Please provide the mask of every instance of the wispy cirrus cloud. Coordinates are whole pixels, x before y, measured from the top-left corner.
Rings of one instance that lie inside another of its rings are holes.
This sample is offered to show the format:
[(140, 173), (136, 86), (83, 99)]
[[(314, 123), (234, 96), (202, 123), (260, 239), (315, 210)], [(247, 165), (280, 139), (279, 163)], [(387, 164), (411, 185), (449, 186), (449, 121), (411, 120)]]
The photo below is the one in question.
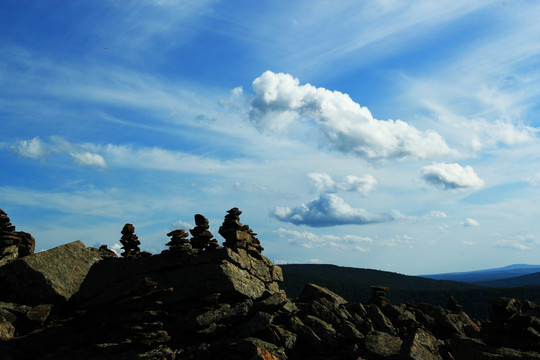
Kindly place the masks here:
[(10, 148), (20, 155), (36, 159), (43, 158), (51, 154), (70, 155), (78, 165), (102, 168), (108, 167), (155, 170), (190, 173), (204, 173), (229, 172), (233, 167), (238, 171), (252, 169), (256, 162), (249, 160), (224, 160), (192, 154), (187, 152), (171, 150), (158, 147), (150, 147), (126, 145), (83, 143), (79, 144), (73, 143), (60, 136), (53, 136), (45, 141), (37, 137), (30, 140), (21, 140)]
[(107, 164), (104, 158), (98, 154), (83, 150), (83, 146), (74, 145), (68, 142), (64, 139), (56, 136), (57, 137), (51, 137), (51, 141), (47, 142), (42, 141), (38, 136), (30, 140), (21, 140), (10, 148), (21, 156), (36, 159), (42, 159), (52, 153), (65, 153), (71, 156), (77, 164), (87, 166), (106, 167)]
[(341, 236), (331, 235), (321, 235), (306, 231), (298, 231), (281, 228), (272, 232), (276, 233), (281, 238), (288, 240), (290, 243), (301, 246), (305, 248), (325, 248), (323, 247), (346, 249), (364, 252), (370, 251), (369, 245), (373, 243), (373, 239), (369, 237), (365, 237), (354, 235), (345, 235)]
[(489, 1), (447, 1), (443, 6), (427, 1), (418, 1), (411, 3), (388, 2), (384, 0), (366, 3), (347, 0), (330, 4), (323, 2), (299, 1), (294, 4), (273, 4), (262, 8), (256, 14), (239, 11), (225, 13), (221, 16), (233, 25), (222, 30), (226, 34), (251, 44), (254, 52), (265, 59), (271, 59), (275, 64), (292, 69), (295, 74), (315, 74), (320, 77), (343, 72), (361, 67), (379, 60), (398, 55), (410, 47), (423, 42), (427, 35), (443, 29), (453, 20), (457, 20), (489, 4)]
[(539, 242), (534, 235), (530, 234), (523, 235), (517, 235), (500, 239), (495, 241), (494, 244), (495, 247), (516, 250), (525, 251), (532, 250)]

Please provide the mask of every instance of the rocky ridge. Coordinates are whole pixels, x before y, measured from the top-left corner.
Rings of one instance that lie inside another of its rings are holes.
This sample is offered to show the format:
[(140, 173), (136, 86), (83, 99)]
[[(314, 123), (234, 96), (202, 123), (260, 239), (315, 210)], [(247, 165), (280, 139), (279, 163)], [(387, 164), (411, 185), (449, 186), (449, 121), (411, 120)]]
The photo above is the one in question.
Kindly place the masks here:
[[(13, 260), (0, 268), (0, 353), (4, 359), (238, 359), (282, 360), (287, 359), (354, 359), (358, 360), (401, 359), (456, 359), (540, 359), (540, 304), (512, 299), (495, 299), (489, 302), (490, 320), (482, 323), (470, 319), (453, 298), (446, 308), (425, 304), (391, 304), (387, 297), (388, 287), (372, 286), (373, 295), (367, 303), (349, 303), (338, 295), (315, 284), (307, 284), (298, 298), (290, 299), (279, 287), (282, 277), (281, 269), (261, 254), (262, 246), (249, 226), (240, 224), (238, 208), (230, 209), (219, 232), (226, 240), (222, 248), (213, 241), (204, 217), (198, 216), (192, 239), (187, 239), (185, 231), (171, 233), (171, 249), (156, 255), (143, 255), (134, 247), (119, 259), (105, 248), (93, 249), (76, 242)], [(129, 226), (128, 236), (135, 234)]]

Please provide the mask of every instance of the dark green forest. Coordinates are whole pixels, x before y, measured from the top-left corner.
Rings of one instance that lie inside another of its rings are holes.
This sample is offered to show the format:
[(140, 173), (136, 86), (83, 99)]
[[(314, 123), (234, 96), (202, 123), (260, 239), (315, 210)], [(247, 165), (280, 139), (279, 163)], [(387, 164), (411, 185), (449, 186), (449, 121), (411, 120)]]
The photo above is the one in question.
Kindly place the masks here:
[(297, 297), (306, 283), (313, 283), (330, 289), (350, 302), (359, 302), (366, 303), (371, 295), (370, 286), (375, 285), (391, 287), (387, 297), (392, 303), (397, 304), (407, 303), (412, 304), (428, 303), (429, 304), (445, 306), (450, 296), (454, 296), (469, 316), (478, 319), (485, 319), (489, 318), (488, 309), (488, 299), (503, 297), (510, 297), (523, 300), (540, 301), (540, 285), (506, 288), (495, 288), (451, 281), (429, 279), (378, 270), (343, 267), (332, 265), (298, 264), (281, 265), (284, 276), (284, 282), (281, 286), (291, 298)]

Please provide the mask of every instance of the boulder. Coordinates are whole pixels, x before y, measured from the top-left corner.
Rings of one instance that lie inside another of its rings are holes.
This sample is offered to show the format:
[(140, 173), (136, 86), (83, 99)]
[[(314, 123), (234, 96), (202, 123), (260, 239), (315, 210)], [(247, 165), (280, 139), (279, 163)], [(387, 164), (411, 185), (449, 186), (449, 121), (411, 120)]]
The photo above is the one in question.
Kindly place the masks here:
[(374, 331), (366, 335), (364, 343), (365, 350), (371, 354), (384, 359), (388, 359), (395, 358), (400, 352), (403, 341), (398, 337), (393, 336), (384, 332)]
[(205, 298), (211, 298), (218, 294), (220, 299), (260, 299), (265, 294), (279, 291), (278, 281), (282, 279), (281, 272), (270, 260), (259, 254), (260, 258), (254, 258), (246, 251), (242, 249), (220, 248), (196, 255), (180, 252), (176, 253), (170, 252), (153, 256), (124, 259), (106, 259), (94, 265), (73, 300), (80, 307), (100, 306), (125, 297), (137, 289), (137, 284), (141, 283), (144, 277), (149, 277), (156, 281), (159, 289), (173, 288), (174, 292), (164, 300), (169, 303), (190, 301), (197, 302)]
[(94, 251), (88, 250), (80, 240), (48, 250), (26, 256), (0, 268), (0, 300), (29, 305), (36, 305), (45, 303), (54, 304), (64, 302), (77, 292), (91, 267), (102, 259)]
[(1, 313), (0, 315), (0, 341), (11, 340), (9, 339), (13, 338), (15, 332), (15, 328), (12, 323), (5, 318)]

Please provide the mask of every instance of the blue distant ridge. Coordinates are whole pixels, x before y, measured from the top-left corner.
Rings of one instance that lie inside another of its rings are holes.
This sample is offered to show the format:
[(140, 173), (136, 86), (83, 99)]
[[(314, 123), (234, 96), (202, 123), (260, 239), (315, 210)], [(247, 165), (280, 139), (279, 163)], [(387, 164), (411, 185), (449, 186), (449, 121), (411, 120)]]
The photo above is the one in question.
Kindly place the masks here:
[(540, 272), (540, 265), (518, 264), (513, 264), (505, 267), (472, 271), (426, 275), (418, 275), (421, 277), (439, 280), (446, 280), (470, 283), (476, 283), (488, 281), (493, 281), (523, 276)]

